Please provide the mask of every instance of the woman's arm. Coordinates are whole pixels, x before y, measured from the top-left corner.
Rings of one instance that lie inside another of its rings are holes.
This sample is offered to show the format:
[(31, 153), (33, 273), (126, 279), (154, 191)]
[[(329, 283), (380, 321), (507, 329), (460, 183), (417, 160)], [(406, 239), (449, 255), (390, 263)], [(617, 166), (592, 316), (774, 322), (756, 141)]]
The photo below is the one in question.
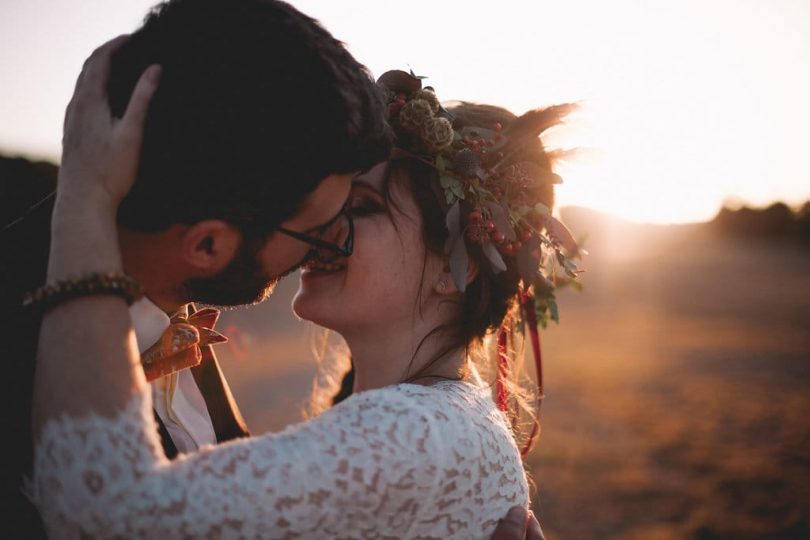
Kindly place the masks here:
[(471, 538), (483, 536), (474, 518), (449, 514), (445, 503), (465, 497), (461, 488), (471, 484), (446, 464), (448, 454), (466, 449), (445, 447), (442, 438), (448, 426), (440, 426), (425, 401), (404, 394), (395, 387), (360, 394), (315, 419), (280, 433), (209, 447), (171, 462), (160, 459), (148, 392), (132, 398), (128, 406), (113, 419), (93, 415), (51, 421), (45, 426), (36, 455), (34, 496), (49, 532), (67, 536), (180, 538), (225, 537), (269, 538), (408, 537), (431, 530), (434, 538)]
[[(138, 83), (123, 119), (114, 119), (110, 113), (105, 90), (111, 55), (127, 36), (120, 36), (97, 49), (86, 62), (79, 78), (73, 98), (66, 111), (62, 162), (60, 168), (52, 225), (52, 237), (47, 276), (49, 282), (77, 278), (89, 272), (122, 272), (122, 265), (115, 222), (118, 205), (133, 183), (136, 174), (144, 120), (150, 99), (156, 88), (160, 67), (152, 66), (145, 71)], [(66, 302), (47, 312), (43, 318), (38, 349), (33, 412), (34, 434), (36, 440), (45, 421), (61, 414), (81, 415), (90, 411), (111, 415), (127, 403), (131, 395), (144, 387), (145, 381), (138, 363), (126, 303), (115, 296), (85, 296)]]

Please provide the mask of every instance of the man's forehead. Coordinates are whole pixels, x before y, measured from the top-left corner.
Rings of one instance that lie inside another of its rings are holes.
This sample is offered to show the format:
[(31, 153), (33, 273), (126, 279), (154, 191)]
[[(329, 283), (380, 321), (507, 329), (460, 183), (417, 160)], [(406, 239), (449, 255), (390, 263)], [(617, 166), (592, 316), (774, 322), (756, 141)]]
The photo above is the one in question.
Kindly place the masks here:
[(308, 228), (320, 225), (332, 218), (344, 205), (349, 193), (352, 179), (356, 175), (353, 173), (329, 175), (306, 197), (300, 206), (298, 212), (289, 220), (297, 222), (303, 227)]

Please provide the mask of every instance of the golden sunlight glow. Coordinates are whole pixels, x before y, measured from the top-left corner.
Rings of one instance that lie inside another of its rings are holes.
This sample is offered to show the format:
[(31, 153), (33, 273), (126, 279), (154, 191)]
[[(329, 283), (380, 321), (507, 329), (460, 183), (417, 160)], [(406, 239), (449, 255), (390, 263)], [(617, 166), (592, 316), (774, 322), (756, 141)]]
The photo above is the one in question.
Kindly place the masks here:
[[(463, 99), (502, 105), (516, 112), (561, 101), (580, 101), (583, 110), (553, 140), (554, 144), (587, 148), (583, 158), (560, 169), (566, 182), (559, 192), (560, 204), (588, 206), (632, 220), (665, 223), (710, 219), (726, 199), (733, 197), (758, 206), (778, 200), (797, 205), (810, 197), (810, 152), (805, 148), (810, 121), (810, 3), (797, 0), (715, 0), (677, 0), (649, 3), (622, 1), (565, 2), (504, 0), (486, 8), (477, 3), (416, 0), (398, 5), (362, 1), (292, 0), (295, 6), (318, 19), (377, 75), (392, 68), (412, 68), (434, 85), (441, 100)], [(84, 56), (106, 38), (134, 28), (153, 1), (112, 3), (102, 0), (56, 2), (34, 1), (3, 4), (0, 10), (0, 67), (5, 81), (0, 87), (0, 150), (58, 156), (62, 114)]]
[(371, 10), (360, 19), (344, 8), (314, 1), (297, 4), (320, 17), (377, 75), (390, 68), (410, 66), (435, 86), (441, 99), (465, 99), (503, 105), (517, 113), (539, 106), (566, 101), (582, 102), (582, 111), (552, 143), (564, 147), (577, 146), (587, 150), (578, 160), (560, 169), (566, 182), (559, 192), (559, 204), (590, 206), (631, 220), (666, 223), (711, 219), (724, 200), (734, 195), (753, 204), (766, 204), (777, 198), (796, 204), (810, 197), (810, 153), (801, 149), (810, 120), (810, 36), (810, 4), (797, 2), (712, 1), (634, 2), (523, 2), (506, 0), (489, 10), (455, 2), (412, 2), (394, 14)]

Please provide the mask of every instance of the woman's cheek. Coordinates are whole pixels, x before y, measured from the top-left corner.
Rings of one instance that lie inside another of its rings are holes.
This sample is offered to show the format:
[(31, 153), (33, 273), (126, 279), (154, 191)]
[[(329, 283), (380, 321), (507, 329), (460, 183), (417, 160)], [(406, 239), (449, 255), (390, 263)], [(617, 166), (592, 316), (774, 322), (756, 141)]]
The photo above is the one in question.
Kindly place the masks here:
[(412, 280), (411, 271), (411, 262), (402, 248), (403, 243), (391, 225), (373, 227), (373, 220), (364, 220), (361, 226), (356, 226), (354, 254), (349, 258), (347, 277), (347, 287), (357, 294), (367, 298), (377, 300), (381, 297), (392, 298), (403, 294), (403, 289), (411, 289), (408, 285)]

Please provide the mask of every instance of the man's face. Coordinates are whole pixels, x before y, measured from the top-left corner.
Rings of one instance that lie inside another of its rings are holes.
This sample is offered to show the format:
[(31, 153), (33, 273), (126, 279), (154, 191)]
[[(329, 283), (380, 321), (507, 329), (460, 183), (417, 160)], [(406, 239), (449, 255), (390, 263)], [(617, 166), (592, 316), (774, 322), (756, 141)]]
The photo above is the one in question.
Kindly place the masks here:
[[(261, 243), (252, 244), (243, 242), (230, 264), (222, 273), (210, 278), (189, 280), (185, 285), (190, 300), (209, 304), (229, 306), (258, 303), (266, 299), (271, 293), (278, 280), (297, 269), (311, 248), (307, 243), (276, 231)], [(316, 189), (308, 195), (297, 214), (280, 225), (286, 229), (308, 235), (316, 235), (321, 227), (332, 220), (342, 209), (350, 191), (353, 173), (328, 175)]]

